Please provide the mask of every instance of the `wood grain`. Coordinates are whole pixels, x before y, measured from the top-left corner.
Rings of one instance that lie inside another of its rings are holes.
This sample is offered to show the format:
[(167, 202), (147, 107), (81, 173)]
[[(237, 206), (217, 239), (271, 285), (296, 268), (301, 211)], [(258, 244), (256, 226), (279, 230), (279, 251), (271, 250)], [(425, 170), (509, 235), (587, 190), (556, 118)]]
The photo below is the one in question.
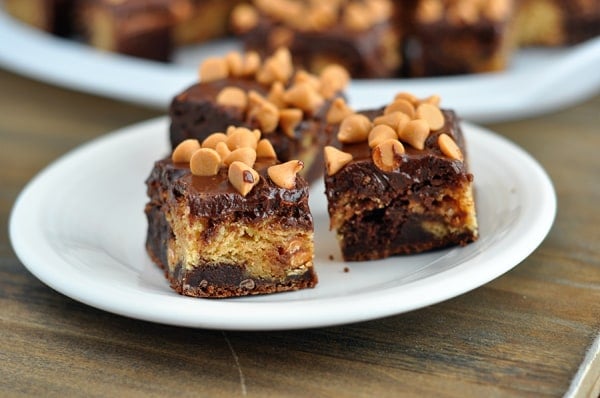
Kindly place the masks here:
[[(526, 149), (544, 166), (554, 182), (558, 197), (558, 211), (554, 227), (540, 248), (513, 270), (484, 286), (443, 303), (409, 313), (378, 320), (337, 327), (283, 332), (222, 332), (173, 327), (129, 319), (85, 306), (46, 287), (24, 268), (11, 249), (6, 227), (13, 202), (24, 185), (40, 170), (67, 151), (109, 131), (158, 115), (163, 112), (57, 88), (0, 71), (0, 224), (0, 336), (0, 396), (210, 396), (219, 397), (242, 396), (432, 396), (451, 397), (478, 396), (559, 397), (566, 393), (600, 330), (600, 154), (600, 96), (576, 106), (541, 117), (489, 126)], [(597, 359), (583, 376), (581, 394), (598, 394), (600, 369)]]

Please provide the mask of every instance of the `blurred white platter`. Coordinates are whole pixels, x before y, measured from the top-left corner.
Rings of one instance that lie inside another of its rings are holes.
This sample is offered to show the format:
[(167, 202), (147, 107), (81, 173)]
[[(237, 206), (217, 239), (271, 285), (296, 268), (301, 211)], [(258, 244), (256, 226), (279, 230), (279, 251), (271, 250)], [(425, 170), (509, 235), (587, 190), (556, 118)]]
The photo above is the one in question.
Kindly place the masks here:
[[(513, 120), (550, 112), (576, 103), (592, 96), (600, 90), (600, 38), (566, 49), (523, 50), (518, 52), (510, 68), (506, 72), (435, 78), (370, 80), (355, 80), (348, 91), (350, 104), (356, 109), (373, 108), (389, 102), (398, 91), (410, 91), (424, 97), (435, 93), (443, 97), (443, 106), (454, 109), (466, 120), (481, 122)], [(60, 86), (166, 110), (174, 95), (197, 80), (197, 65), (207, 56), (224, 53), (240, 46), (233, 40), (224, 40), (178, 50), (172, 63), (166, 64), (119, 55), (100, 52), (72, 40), (61, 39), (33, 29), (14, 20), (0, 10), (0, 65), (17, 73)]]

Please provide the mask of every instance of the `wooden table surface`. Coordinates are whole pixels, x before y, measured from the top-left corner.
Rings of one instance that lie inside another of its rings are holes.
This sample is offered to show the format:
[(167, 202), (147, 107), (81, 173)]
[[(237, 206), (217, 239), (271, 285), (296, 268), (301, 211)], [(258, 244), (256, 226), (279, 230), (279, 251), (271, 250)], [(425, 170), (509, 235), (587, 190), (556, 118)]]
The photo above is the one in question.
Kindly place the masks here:
[(107, 313), (72, 300), (41, 283), (20, 263), (10, 244), (7, 225), (13, 202), (26, 183), (49, 163), (79, 145), (116, 128), (163, 114), (162, 112), (51, 86), (0, 70), (0, 250), (0, 396), (208, 396), (215, 397), (246, 396), (440, 396), (444, 397), (485, 396), (597, 396), (600, 389), (600, 359), (598, 351), (600, 320), (600, 96), (567, 109), (536, 118), (487, 126), (522, 146), (542, 164), (554, 182), (559, 204), (555, 224), (542, 245), (516, 268), (484, 286), (437, 305), (388, 318), (342, 326), (298, 331), (252, 332), (200, 330), (149, 323)]

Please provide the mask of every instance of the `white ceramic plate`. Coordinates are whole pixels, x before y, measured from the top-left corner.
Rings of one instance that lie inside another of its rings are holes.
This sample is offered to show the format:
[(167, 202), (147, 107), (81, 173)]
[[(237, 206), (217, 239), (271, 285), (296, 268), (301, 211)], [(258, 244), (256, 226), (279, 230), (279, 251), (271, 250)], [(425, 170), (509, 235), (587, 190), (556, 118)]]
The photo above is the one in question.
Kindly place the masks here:
[[(600, 88), (600, 37), (581, 45), (567, 49), (526, 50), (518, 52), (511, 67), (505, 72), (451, 77), (412, 79), (366, 80), (353, 81), (348, 91), (350, 102), (355, 109), (371, 108), (375, 105), (388, 103), (398, 91), (410, 91), (420, 96), (428, 96), (434, 93), (442, 95), (444, 106), (455, 109), (464, 119), (480, 122), (513, 120), (549, 112), (579, 102), (596, 94)], [(0, 10), (0, 65), (24, 75), (70, 88), (127, 101), (166, 109), (174, 95), (196, 81), (197, 64), (207, 55), (222, 54), (238, 46), (234, 41), (216, 41), (208, 45), (187, 47), (177, 51), (173, 64), (166, 64), (101, 52), (73, 41), (54, 37), (16, 22)]]
[(316, 288), (296, 292), (221, 300), (183, 297), (172, 291), (162, 273), (149, 259), (144, 248), (146, 222), (143, 210), (146, 199), (144, 182), (154, 161), (168, 153), (167, 120), (162, 118), (130, 127), (100, 138), (69, 153), (51, 165), (32, 180), (19, 196), (11, 214), (9, 232), (15, 252), (26, 267), (43, 282), (69, 297), (98, 308), (129, 317), (167, 324), (207, 328), (259, 330), (318, 327), (368, 320), (405, 312), (443, 301), (487, 283), (517, 265), (541, 243), (553, 223), (556, 207), (555, 193), (547, 174), (527, 153), (501, 137), (473, 125), (464, 125), (475, 183), (481, 238), (475, 243), (464, 247), (410, 256), (400, 256), (372, 262), (343, 263), (333, 233), (328, 230), (328, 218), (322, 180), (311, 187), (311, 206), (316, 226), (316, 252), (315, 265), (320, 281)]

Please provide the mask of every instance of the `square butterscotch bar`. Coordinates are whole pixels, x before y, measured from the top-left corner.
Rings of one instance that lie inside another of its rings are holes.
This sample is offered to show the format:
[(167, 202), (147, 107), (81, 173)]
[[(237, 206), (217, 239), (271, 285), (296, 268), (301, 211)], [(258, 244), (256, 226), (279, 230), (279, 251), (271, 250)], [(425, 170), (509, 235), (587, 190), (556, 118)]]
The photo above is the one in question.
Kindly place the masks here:
[(464, 138), (456, 116), (451, 110), (439, 110), (436, 96), (423, 101), (402, 93), (396, 100), (383, 109), (360, 112), (346, 117), (339, 126), (337, 145), (325, 147), (326, 169), (325, 185), (331, 228), (336, 232), (344, 259), (350, 261), (379, 259), (398, 254), (409, 254), (456, 245), (465, 245), (478, 239), (478, 231), (473, 193), (473, 176), (468, 169)]
[(314, 247), (313, 238), (313, 221), (308, 205), (308, 183), (297, 173), (303, 166), (301, 161), (293, 160), (281, 164), (277, 160), (273, 148), (267, 140), (260, 139), (260, 131), (231, 127), (226, 135), (215, 134), (207, 141), (201, 144), (195, 139), (186, 140), (176, 147), (171, 157), (157, 161), (146, 182), (149, 199), (145, 209), (148, 222), (146, 246), (149, 256), (164, 272), (173, 289), (183, 295), (199, 297), (229, 297), (273, 293), (314, 287), (318, 280), (313, 268)]
[(477, 73), (504, 70), (510, 61), (510, 57), (516, 45), (512, 25), (515, 4), (515, 0), (417, 0), (411, 22), (404, 40), (405, 73), (412, 77), (462, 74)]

